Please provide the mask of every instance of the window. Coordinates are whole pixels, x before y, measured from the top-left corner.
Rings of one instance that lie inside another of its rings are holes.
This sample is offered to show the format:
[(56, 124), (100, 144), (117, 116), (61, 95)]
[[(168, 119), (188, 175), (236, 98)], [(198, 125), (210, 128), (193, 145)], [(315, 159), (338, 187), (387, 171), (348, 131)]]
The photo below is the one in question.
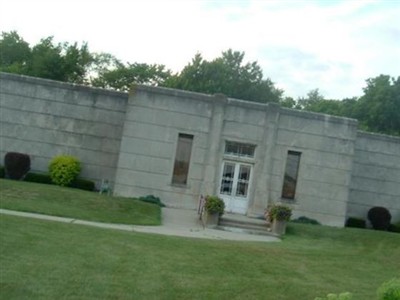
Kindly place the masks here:
[(188, 174), (191, 154), (193, 138), (193, 135), (183, 134), (179, 134), (174, 165), (172, 181), (173, 184), (186, 185), (187, 183)]
[(225, 154), (237, 156), (242, 157), (254, 157), (255, 147), (254, 145), (238, 143), (236, 142), (229, 142), (227, 141), (225, 145)]
[(301, 152), (289, 151), (288, 152), (286, 164), (284, 179), (282, 191), (282, 197), (285, 198), (290, 199), (294, 199), (295, 197), (296, 187), (298, 175), (298, 171), (300, 162)]

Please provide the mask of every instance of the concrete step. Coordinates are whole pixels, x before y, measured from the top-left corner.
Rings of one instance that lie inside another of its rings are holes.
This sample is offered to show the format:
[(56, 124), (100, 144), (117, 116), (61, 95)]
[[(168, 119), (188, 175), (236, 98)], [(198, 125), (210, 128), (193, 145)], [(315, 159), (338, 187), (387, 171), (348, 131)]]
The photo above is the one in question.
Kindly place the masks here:
[(230, 232), (239, 233), (250, 234), (257, 235), (270, 236), (279, 237), (279, 236), (266, 229), (254, 229), (238, 227), (224, 226), (218, 225), (216, 229), (222, 230)]
[(276, 236), (270, 232), (270, 226), (265, 220), (247, 217), (247, 216), (231, 214), (226, 214), (220, 219), (218, 227), (219, 229), (227, 231), (243, 233), (251, 234), (266, 235), (270, 235)]

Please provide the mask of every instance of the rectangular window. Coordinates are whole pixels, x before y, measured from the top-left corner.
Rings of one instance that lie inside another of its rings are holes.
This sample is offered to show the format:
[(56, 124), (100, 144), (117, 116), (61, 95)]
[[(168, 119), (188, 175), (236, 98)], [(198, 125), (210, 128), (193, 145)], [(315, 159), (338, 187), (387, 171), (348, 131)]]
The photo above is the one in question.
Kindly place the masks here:
[(284, 179), (282, 191), (282, 197), (285, 198), (289, 199), (293, 199), (295, 198), (296, 186), (298, 177), (298, 173), (300, 161), (301, 153), (299, 152), (292, 151), (288, 151), (287, 159), (286, 164)]
[(225, 154), (232, 155), (240, 157), (254, 157), (255, 147), (254, 145), (240, 143), (227, 141), (225, 145)]
[(188, 176), (190, 160), (191, 156), (193, 137), (193, 135), (183, 134), (179, 134), (174, 165), (172, 181), (173, 184), (186, 185)]

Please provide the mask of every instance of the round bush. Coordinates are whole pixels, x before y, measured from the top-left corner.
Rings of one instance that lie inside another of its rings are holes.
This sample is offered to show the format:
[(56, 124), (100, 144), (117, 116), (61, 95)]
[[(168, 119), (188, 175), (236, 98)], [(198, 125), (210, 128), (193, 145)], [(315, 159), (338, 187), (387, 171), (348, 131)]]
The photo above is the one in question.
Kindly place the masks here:
[(386, 230), (390, 227), (391, 215), (389, 211), (386, 208), (382, 207), (372, 207), (368, 212), (368, 218), (371, 223), (373, 228), (377, 230)]
[(377, 292), (379, 300), (399, 300), (400, 298), (400, 279), (396, 278), (394, 278), (382, 284), (379, 288)]
[(209, 213), (218, 213), (221, 217), (223, 214), (225, 209), (225, 205), (224, 201), (220, 198), (216, 196), (207, 196), (206, 199), (205, 206), (205, 210)]
[(50, 163), (49, 168), (50, 177), (55, 184), (62, 186), (67, 186), (71, 184), (75, 180), (79, 174), (81, 169), (79, 160), (72, 156), (65, 155), (61, 155), (53, 158)]
[(10, 179), (19, 180), (23, 179), (30, 169), (30, 164), (31, 164), (29, 155), (21, 153), (15, 152), (9, 152), (5, 155), (4, 159), (5, 173), (5, 177)]

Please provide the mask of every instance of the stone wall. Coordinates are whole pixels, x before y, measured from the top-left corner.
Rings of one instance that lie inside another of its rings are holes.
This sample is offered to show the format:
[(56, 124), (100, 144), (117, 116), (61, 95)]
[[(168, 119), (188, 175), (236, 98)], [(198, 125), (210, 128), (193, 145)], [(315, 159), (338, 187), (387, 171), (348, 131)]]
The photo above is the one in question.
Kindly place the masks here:
[[(171, 207), (195, 208), (200, 194), (218, 194), (223, 160), (242, 160), (252, 166), (252, 178), (249, 192), (248, 215), (261, 215), (270, 201), (287, 203), (294, 208), (294, 217), (307, 216), (328, 225), (343, 226), (347, 216), (366, 218), (367, 210), (373, 206), (385, 206), (391, 211), (394, 221), (400, 221), (400, 138), (361, 132), (357, 132), (357, 121), (349, 119), (282, 108), (275, 104), (262, 104), (227, 98), (221, 94), (213, 96), (177, 90), (144, 86), (136, 86), (128, 100), (128, 94), (12, 74), (0, 73), (0, 154), (2, 159), (9, 150), (30, 154), (34, 171), (46, 172), (50, 158), (60, 154), (76, 155), (82, 161), (82, 176), (99, 182), (103, 179), (115, 180), (114, 194), (130, 197), (152, 194), (159, 197)], [(171, 183), (179, 133), (193, 135), (193, 145), (187, 185), (178, 186)], [(288, 150), (301, 152), (301, 158), (295, 199), (281, 199)], [(226, 141), (255, 145), (255, 155), (251, 158), (230, 158), (224, 152)]]
[(349, 201), (347, 215), (367, 219), (367, 211), (374, 206), (383, 206), (390, 210), (393, 222), (400, 222), (400, 138), (389, 136), (362, 132), (358, 132), (356, 142), (352, 177)]
[[(209, 136), (213, 106), (213, 97), (205, 95), (180, 91), (164, 88), (155, 88), (143, 86), (137, 86), (134, 94), (129, 97), (122, 137), (121, 147), (115, 186), (115, 193), (124, 196), (141, 196), (151, 194), (159, 197), (170, 206), (192, 208), (196, 206), (203, 182), (206, 162), (206, 153), (209, 148)], [(188, 182), (185, 187), (176, 186), (171, 183), (174, 164), (174, 160), (179, 133), (194, 135), (190, 167), (188, 177)]]
[[(280, 201), (294, 205), (294, 218), (304, 216), (315, 219), (324, 224), (335, 226), (344, 226), (346, 209), (351, 176), (352, 164), (357, 127), (357, 123), (354, 119), (340, 118), (327, 115), (285, 109), (281, 109), (274, 149), (272, 154), (273, 164), (270, 188), (270, 197), (274, 202)], [(281, 199), (282, 188), (288, 150), (302, 153), (301, 154), (295, 200)]]
[(102, 178), (114, 180), (119, 151), (121, 134), (125, 117), (127, 94), (48, 80), (4, 73), (0, 73), (0, 153), (2, 160), (7, 152), (12, 151), (20, 152), (29, 154), (31, 158), (31, 168), (35, 171), (46, 172), (50, 159), (56, 155), (65, 154), (74, 155), (81, 160), (83, 169), (81, 175), (86, 178), (94, 180), (98, 183)]

